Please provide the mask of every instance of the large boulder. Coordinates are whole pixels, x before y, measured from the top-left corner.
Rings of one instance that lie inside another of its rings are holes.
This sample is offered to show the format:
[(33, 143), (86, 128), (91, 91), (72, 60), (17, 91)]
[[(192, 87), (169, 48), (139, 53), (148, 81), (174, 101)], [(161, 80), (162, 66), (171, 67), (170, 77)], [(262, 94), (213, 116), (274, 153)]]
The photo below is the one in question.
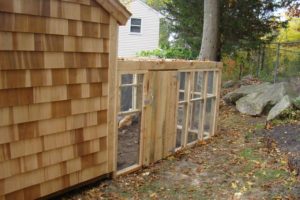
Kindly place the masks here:
[(283, 83), (279, 83), (271, 85), (272, 84), (265, 84), (261, 87), (255, 91), (251, 92), (247, 95), (241, 98), (236, 102), (236, 106), (237, 108), (241, 113), (250, 115), (254, 116), (261, 115), (265, 107), (268, 105), (272, 106), (278, 103), (284, 96), (288, 94), (288, 84), (284, 82)]
[[(236, 107), (238, 111), (244, 114), (255, 116), (260, 114), (262, 112), (265, 105), (264, 105), (263, 101), (261, 101), (259, 96), (263, 93), (253, 93), (246, 95), (246, 96), (239, 99), (236, 103)], [(253, 103), (254, 102), (256, 103)]]
[(224, 88), (230, 88), (234, 86), (235, 86), (236, 82), (237, 81), (230, 80), (225, 82), (222, 84), (223, 89)]
[(264, 83), (257, 85), (253, 85), (243, 86), (236, 90), (232, 92), (231, 92), (224, 96), (224, 101), (229, 104), (234, 104), (236, 101), (245, 96), (252, 93), (261, 93), (268, 90), (272, 87), (272, 84), (268, 83)]
[(293, 102), (292, 102), (294, 106), (298, 109), (300, 109), (300, 96), (298, 97), (293, 99)]
[(287, 95), (283, 97), (270, 111), (267, 117), (267, 121), (269, 121), (276, 118), (278, 116), (284, 111), (290, 107), (291, 107), (292, 104), (289, 96)]

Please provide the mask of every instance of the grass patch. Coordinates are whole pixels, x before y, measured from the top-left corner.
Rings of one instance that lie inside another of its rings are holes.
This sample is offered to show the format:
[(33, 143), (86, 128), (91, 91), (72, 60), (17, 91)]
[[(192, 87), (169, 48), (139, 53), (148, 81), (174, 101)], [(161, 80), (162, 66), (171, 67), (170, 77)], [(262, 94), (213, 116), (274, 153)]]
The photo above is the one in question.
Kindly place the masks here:
[(159, 182), (149, 182), (151, 183), (147, 183), (143, 185), (139, 188), (138, 189), (139, 193), (144, 193), (151, 194), (151, 193), (159, 191), (162, 186)]
[(250, 162), (247, 162), (244, 167), (243, 170), (244, 173), (248, 173), (252, 171), (255, 167), (254, 163)]
[(252, 148), (247, 148), (243, 150), (240, 154), (241, 157), (248, 160), (260, 161), (261, 159), (254, 151)]
[(265, 124), (261, 123), (259, 123), (255, 125), (255, 130), (261, 130), (265, 128)]
[(282, 179), (280, 178), (286, 177), (288, 176), (288, 172), (287, 172), (283, 170), (266, 169), (262, 169), (255, 172), (255, 176), (258, 178), (259, 182), (273, 181), (277, 179)]

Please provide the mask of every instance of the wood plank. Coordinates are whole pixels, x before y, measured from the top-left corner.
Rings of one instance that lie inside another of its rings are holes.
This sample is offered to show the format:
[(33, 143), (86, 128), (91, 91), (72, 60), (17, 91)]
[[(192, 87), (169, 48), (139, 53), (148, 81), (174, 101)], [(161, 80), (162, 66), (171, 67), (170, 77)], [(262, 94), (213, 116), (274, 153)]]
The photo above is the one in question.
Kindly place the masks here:
[[(42, 168), (32, 171), (19, 174), (15, 176), (9, 177), (3, 180), (0, 180), (4, 185), (4, 190), (5, 190), (3, 194), (6, 194), (39, 184), (61, 177), (67, 174), (70, 174), (76, 172), (85, 172), (85, 169), (97, 167), (101, 164), (102, 165), (106, 165), (105, 154), (97, 152), (90, 155), (84, 156), (83, 158), (79, 158), (66, 161), (67, 162), (57, 164)], [(82, 161), (84, 162), (86, 167), (82, 169)], [(89, 163), (86, 162), (89, 160)]]
[[(145, 98), (150, 98), (151, 103), (144, 108), (145, 119), (145, 123), (150, 124), (145, 126), (144, 147), (144, 164), (152, 163), (161, 159), (169, 155), (174, 152), (175, 148), (176, 126), (177, 82), (177, 71), (161, 71), (159, 72), (149, 72), (150, 84), (146, 87), (151, 87), (146, 91), (147, 97)], [(174, 98), (173, 102), (170, 102), (170, 98)]]
[[(4, 126), (0, 127), (1, 137), (0, 144), (4, 144), (25, 139), (33, 138), (39, 136), (48, 135), (76, 129), (84, 128), (85, 127), (94, 126), (101, 122), (104, 119), (97, 113), (101, 113), (100, 112), (95, 112), (71, 116), (60, 118), (44, 120), (39, 121), (20, 124), (16, 124), (9, 126)], [(99, 120), (98, 118), (99, 115)]]
[(202, 91), (202, 95), (204, 99), (203, 102), (202, 109), (202, 113), (200, 114), (199, 125), (199, 130), (200, 136), (199, 138), (202, 142), (204, 139), (204, 134), (205, 118), (206, 109), (207, 99), (207, 94), (208, 78), (208, 72), (204, 72), (203, 82), (205, 82), (201, 85), (203, 85)]
[(58, 35), (51, 35), (28, 33), (20, 33), (4, 32), (0, 32), (0, 51), (36, 51), (59, 52), (69, 52), (104, 53), (108, 53), (108, 39), (103, 39), (83, 37), (66, 36)]
[(177, 130), (177, 102), (178, 100), (177, 95), (178, 88), (177, 79), (178, 75), (176, 71), (172, 72), (169, 72), (170, 80), (168, 83), (167, 95), (166, 96), (168, 97), (166, 103), (166, 120), (164, 134), (165, 132), (165, 141), (164, 139), (165, 145), (164, 152), (163, 156), (166, 157), (170, 155), (175, 152), (175, 146)]
[(33, 93), (33, 89), (31, 88), (22, 88), (24, 89), (20, 89), (8, 90), (10, 89), (4, 90), (0, 90), (0, 108), (3, 107), (18, 105), (23, 105), (30, 104), (34, 103)]
[[(44, 86), (47, 88), (51, 88), (51, 86), (54, 88), (63, 86), (64, 85), (68, 85), (68, 90), (73, 90), (70, 88), (77, 86), (85, 87), (89, 84), (93, 85), (102, 84), (103, 96), (107, 96), (108, 91), (107, 90), (107, 68), (98, 68), (94, 69), (90, 68), (83, 68), (81, 69), (55, 69), (55, 73), (50, 69), (20, 70), (0, 70), (0, 89), (9, 89), (35, 87), (34, 90), (38, 90)], [(58, 74), (57, 78), (52, 76)], [(82, 95), (87, 93), (82, 91)], [(56, 80), (61, 76), (59, 81)], [(61, 77), (62, 75), (66, 77)]]
[(217, 121), (218, 122), (219, 113), (220, 99), (221, 91), (222, 79), (221, 81), (222, 77), (222, 70), (218, 70), (220, 71), (216, 72), (216, 76), (215, 76), (217, 80), (216, 83), (216, 95), (215, 108), (213, 112), (214, 112), (214, 117), (213, 121), (212, 134), (215, 135), (217, 130), (218, 130), (218, 125)]
[(142, 153), (143, 157), (142, 162), (143, 160), (143, 165), (149, 165), (151, 161), (151, 153), (152, 145), (154, 142), (152, 138), (152, 124), (150, 123), (152, 118), (152, 105), (153, 97), (152, 93), (153, 85), (149, 83), (153, 78), (153, 73), (146, 73), (144, 76), (144, 97), (143, 116), (142, 126), (143, 140), (143, 151)]
[(108, 54), (90, 53), (73, 53), (51, 52), (16, 52), (2, 51), (0, 54), (0, 70), (23, 69), (47, 69), (70, 68), (108, 68)]
[(107, 129), (106, 125), (102, 124), (97, 126), (87, 127), (70, 131), (49, 135), (42, 137), (37, 137), (30, 139), (25, 139), (8, 144), (4, 144), (0, 145), (0, 160), (4, 160), (13, 159), (21, 157), (39, 153), (45, 151), (51, 150), (57, 148), (61, 148), (65, 146), (69, 146), (74, 144), (83, 142), (87, 141), (106, 136), (107, 134)]
[(107, 97), (91, 97), (93, 98), (67, 100), (49, 103), (34, 104), (18, 106), (11, 107), (7, 109), (7, 108), (0, 109), (5, 112), (0, 112), (0, 119), (5, 119), (0, 122), (0, 126), (6, 126), (14, 124), (18, 124), (37, 121), (40, 120), (44, 120), (53, 118), (64, 117), (71, 115), (81, 114), (85, 113), (94, 112), (107, 109), (107, 105), (104, 104), (107, 102)]
[(91, 6), (96, 5), (98, 4), (93, 3), (93, 0), (62, 0), (62, 1), (75, 3), (80, 4), (87, 5)]
[(192, 89), (192, 73), (188, 73), (188, 75), (186, 77), (187, 81), (186, 82), (186, 96), (187, 94), (186, 100), (187, 102), (185, 106), (185, 115), (184, 128), (183, 132), (184, 134), (184, 139), (183, 143), (185, 147), (188, 143), (188, 133), (190, 117), (190, 108), (191, 104), (190, 100), (191, 98), (191, 94), (190, 96)]
[(58, 35), (83, 37), (108, 39), (109, 35), (107, 30), (109, 26), (108, 24), (101, 24), (89, 22), (78, 21), (52, 18), (36, 16), (18, 14), (6, 13), (0, 12), (0, 30), (5, 31), (21, 33), (32, 33), (49, 34)]
[[(8, 160), (0, 163), (1, 168), (0, 175), (1, 179), (7, 178), (9, 177), (18, 176), (18, 174), (31, 172), (36, 170), (43, 169), (43, 168), (48, 171), (53, 167), (58, 167), (63, 165), (65, 169), (64, 170), (62, 175), (73, 173), (82, 169), (85, 168), (92, 166), (93, 164), (102, 163), (107, 161), (107, 151), (105, 150), (103, 151), (102, 151), (86, 155), (81, 157), (73, 158), (60, 162), (55, 163), (52, 165), (42, 165), (42, 163), (38, 163), (37, 157), (36, 155), (30, 156), (28, 156), (24, 158), (20, 158)], [(24, 166), (31, 166), (25, 168)], [(27, 159), (29, 158), (35, 158), (33, 159)], [(36, 162), (38, 164), (33, 164)], [(67, 149), (69, 148), (64, 148)]]
[(117, 54), (118, 48), (117, 50), (118, 40), (118, 27), (117, 22), (114, 18), (110, 17), (110, 27), (109, 32), (110, 36), (109, 45), (110, 49), (109, 60), (108, 79), (110, 80), (108, 83), (108, 110), (109, 110), (107, 118), (108, 120), (107, 124), (108, 126), (108, 136), (107, 140), (108, 152), (108, 160), (107, 171), (113, 171), (115, 176), (117, 169), (117, 143), (118, 145), (117, 139), (118, 139), (117, 135), (118, 133), (116, 120), (117, 116), (117, 102), (116, 98), (118, 97), (118, 75), (116, 70), (117, 68)]
[(188, 70), (197, 69), (197, 70), (202, 69), (206, 70), (218, 68), (222, 67), (217, 63), (219, 62), (198, 61), (175, 60), (162, 60), (154, 59), (156, 60), (135, 59), (137, 60), (132, 59), (128, 60), (124, 59), (119, 59), (118, 62), (118, 70), (120, 71), (141, 70), (178, 70), (190, 69)]
[[(4, 0), (0, 0), (0, 11), (3, 12), (31, 15), (48, 17), (65, 19), (72, 20), (84, 21), (100, 23), (107, 24), (109, 23), (109, 14), (100, 6), (96, 7), (79, 4), (68, 2), (56, 0), (9, 0), (11, 1)], [(94, 13), (89, 16), (91, 17), (86, 17), (85, 13)]]

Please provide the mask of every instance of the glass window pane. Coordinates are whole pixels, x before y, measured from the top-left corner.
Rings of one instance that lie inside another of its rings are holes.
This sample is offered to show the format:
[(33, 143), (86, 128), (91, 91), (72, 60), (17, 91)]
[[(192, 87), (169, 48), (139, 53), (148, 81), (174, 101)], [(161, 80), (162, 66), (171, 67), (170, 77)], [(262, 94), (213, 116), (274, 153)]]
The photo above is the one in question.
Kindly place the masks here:
[(208, 78), (207, 93), (210, 94), (215, 94), (215, 82), (214, 73), (215, 72), (211, 71), (209, 72), (208, 73)]
[(187, 143), (189, 143), (196, 142), (198, 139), (198, 133), (189, 131), (188, 135), (188, 139)]
[(178, 76), (179, 80), (179, 101), (183, 101), (187, 99), (186, 94), (187, 79), (188, 73), (184, 72), (180, 72), (178, 75), (179, 77)]
[(133, 97), (133, 87), (131, 86), (127, 86), (129, 87), (122, 87), (120, 88), (121, 92), (120, 105), (120, 111), (123, 112), (133, 110), (133, 103), (132, 105)]
[(189, 125), (189, 129), (192, 130), (198, 131), (199, 123), (200, 113), (202, 109), (202, 105), (201, 101), (196, 101), (192, 102), (190, 106), (191, 106), (190, 121)]
[(203, 87), (203, 76), (204, 78), (203, 72), (195, 72), (194, 83), (194, 91), (192, 93), (192, 97), (193, 99), (198, 98), (199, 98), (203, 95), (201, 94)]
[(187, 74), (186, 72), (181, 72), (179, 73), (180, 87), (179, 86), (180, 90), (184, 90), (186, 88), (186, 84)]
[(141, 31), (141, 27), (139, 26), (131, 26), (130, 31), (136, 33), (140, 33)]
[(179, 95), (179, 101), (184, 101), (185, 99), (185, 92), (183, 91), (181, 92), (180, 90)]
[(184, 134), (183, 129), (184, 131), (184, 126), (186, 115), (186, 105), (184, 104), (179, 104), (178, 108), (177, 121), (177, 127), (176, 144), (176, 148), (178, 148), (183, 145), (184, 138)]
[(131, 21), (131, 25), (134, 25), (141, 26), (141, 19), (136, 18), (132, 18)]
[(186, 106), (183, 104), (179, 104), (178, 109), (177, 124), (179, 126), (183, 126), (184, 124), (185, 119), (186, 115), (185, 110), (186, 110)]
[(183, 138), (182, 140), (183, 136), (183, 130), (181, 129), (177, 129), (176, 142), (176, 148), (178, 148), (182, 146), (183, 146)]
[(121, 83), (122, 85), (127, 84), (132, 84), (133, 82), (133, 74), (125, 74), (121, 75)]
[(132, 114), (124, 116), (118, 116), (119, 120), (118, 137), (118, 151), (117, 166), (117, 170), (121, 170), (139, 163), (140, 144), (141, 122), (141, 113), (134, 113), (136, 114)]
[(209, 98), (208, 100), (207, 98), (205, 113), (204, 133), (206, 136), (210, 136), (212, 134), (212, 130), (214, 115), (215, 103), (215, 99), (213, 98)]
[(195, 101), (191, 103), (190, 114), (189, 128), (188, 139), (188, 143), (190, 143), (198, 140), (198, 136), (199, 132), (198, 130), (199, 126), (199, 121), (201, 110), (202, 105), (201, 101)]

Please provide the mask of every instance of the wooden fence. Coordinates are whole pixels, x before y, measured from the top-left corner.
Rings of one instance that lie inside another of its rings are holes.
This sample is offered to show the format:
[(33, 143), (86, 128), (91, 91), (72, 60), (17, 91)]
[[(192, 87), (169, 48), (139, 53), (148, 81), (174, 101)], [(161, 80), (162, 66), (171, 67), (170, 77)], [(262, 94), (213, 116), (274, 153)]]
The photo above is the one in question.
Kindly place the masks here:
[[(194, 144), (199, 141), (207, 139), (214, 135), (216, 130), (219, 100), (220, 94), (221, 74), (222, 64), (215, 62), (185, 61), (181, 60), (132, 60), (120, 59), (118, 63), (115, 95), (117, 98), (115, 118), (119, 117), (124, 118), (134, 113), (140, 113), (141, 117), (140, 129), (139, 154), (138, 160), (134, 165), (118, 171), (118, 152), (123, 153), (118, 150), (118, 137), (115, 138), (115, 171), (117, 171), (117, 175), (130, 172), (139, 168), (144, 165), (148, 165), (168, 156), (181, 148)], [(124, 88), (132, 88), (126, 91), (132, 91), (129, 96), (132, 100), (132, 104), (126, 107), (123, 101), (127, 98), (122, 98)], [(126, 81), (126, 77), (132, 77), (132, 82)], [(118, 136), (118, 131), (116, 126), (114, 135)]]

